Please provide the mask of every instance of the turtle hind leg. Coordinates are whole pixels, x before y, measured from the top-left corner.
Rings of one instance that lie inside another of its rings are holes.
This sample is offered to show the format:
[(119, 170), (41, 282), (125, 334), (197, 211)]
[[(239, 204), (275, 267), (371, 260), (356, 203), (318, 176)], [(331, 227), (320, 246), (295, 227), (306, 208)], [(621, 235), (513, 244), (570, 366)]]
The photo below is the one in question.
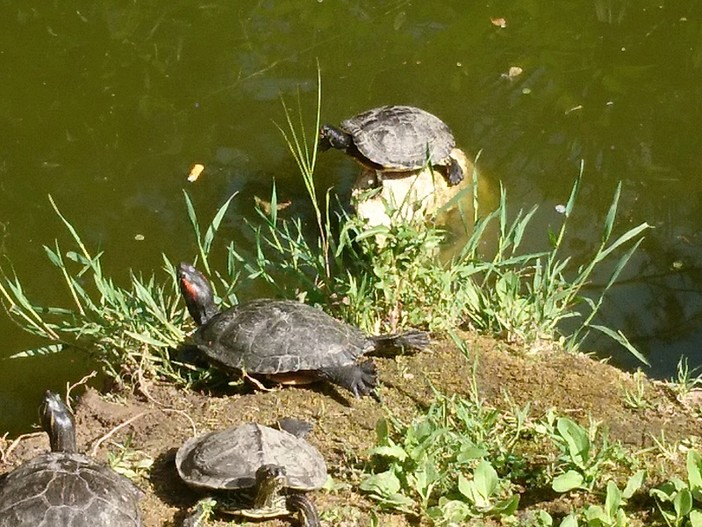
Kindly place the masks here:
[(355, 363), (339, 366), (323, 368), (319, 370), (319, 376), (323, 379), (343, 387), (352, 392), (357, 398), (363, 395), (371, 395), (377, 383), (377, 379), (376, 366), (372, 360), (367, 360), (360, 363)]
[(286, 495), (286, 505), (288, 510), (292, 513), (298, 512), (300, 519), (300, 524), (304, 527), (321, 527), (321, 524), (317, 510), (313, 502), (304, 494), (294, 492)]
[(426, 348), (430, 342), (429, 336), (427, 332), (418, 330), (410, 330), (404, 333), (397, 334), (381, 335), (370, 337), (374, 345), (374, 352), (380, 355), (399, 350), (411, 349), (420, 350)]
[(304, 438), (313, 430), (313, 425), (307, 421), (290, 417), (283, 417), (277, 421), (279, 429), (289, 433), (300, 438)]
[(450, 156), (450, 163), (447, 169), (447, 179), (450, 186), (454, 186), (461, 182), (464, 178), (464, 173), (463, 169), (458, 161), (454, 157)]

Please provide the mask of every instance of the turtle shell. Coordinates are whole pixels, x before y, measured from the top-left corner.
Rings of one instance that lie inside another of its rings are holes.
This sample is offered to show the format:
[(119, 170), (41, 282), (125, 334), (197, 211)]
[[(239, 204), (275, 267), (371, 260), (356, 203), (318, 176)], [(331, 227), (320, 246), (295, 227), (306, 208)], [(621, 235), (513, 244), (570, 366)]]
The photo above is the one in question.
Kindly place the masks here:
[(35, 457), (4, 476), (0, 490), (0, 527), (49, 527), (63, 525), (74, 527), (141, 527), (141, 523), (138, 502), (144, 493), (127, 479), (109, 468), (82, 454), (62, 452), (52, 452)]
[(449, 165), (449, 155), (455, 144), (455, 140), (449, 128), (442, 120), (430, 113), (412, 106), (384, 106), (366, 111), (341, 123), (341, 129), (351, 135), (359, 152), (372, 163), (387, 171), (402, 171), (419, 169), (426, 165), (429, 158), (432, 165)]
[(276, 465), (285, 469), (289, 488), (297, 490), (312, 490), (320, 488), (325, 482), (327, 477), (326, 463), (316, 448), (306, 441), (287, 432), (254, 423), (248, 423), (203, 435), (188, 440), (181, 446), (176, 455), (176, 467), (181, 478), (191, 486), (218, 490), (233, 489), (244, 489), (254, 486), (256, 482), (256, 471), (263, 465)]
[(214, 316), (195, 331), (191, 341), (211, 362), (226, 368), (242, 370), (256, 374), (271, 374), (310, 371), (349, 364), (374, 347), (373, 341), (366, 336), (357, 328), (337, 320), (318, 309), (295, 301), (264, 299), (258, 299), (235, 306)]

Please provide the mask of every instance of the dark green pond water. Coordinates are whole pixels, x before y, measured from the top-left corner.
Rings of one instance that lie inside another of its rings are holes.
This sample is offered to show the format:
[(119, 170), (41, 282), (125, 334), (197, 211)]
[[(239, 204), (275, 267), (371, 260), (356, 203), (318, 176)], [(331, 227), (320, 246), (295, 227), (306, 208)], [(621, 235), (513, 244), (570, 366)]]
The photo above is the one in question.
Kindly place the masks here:
[[(223, 229), (225, 238), (237, 237), (253, 207), (253, 195), (268, 196), (274, 178), (281, 193), (300, 205), (305, 194), (297, 170), (275, 123), (285, 124), (281, 98), (314, 116), (317, 68), (322, 72), (322, 120), (335, 123), (362, 110), (384, 104), (413, 104), (441, 116), (452, 128), (460, 145), (472, 155), (482, 150), (479, 167), (485, 177), (506, 187), (511, 210), (541, 206), (531, 231), (530, 247), (544, 248), (547, 227), (561, 225), (555, 206), (566, 202), (582, 159), (585, 167), (583, 185), (566, 248), (579, 260), (593, 252), (617, 182), (623, 183), (618, 232), (645, 221), (655, 226), (603, 308), (600, 322), (625, 332), (652, 363), (651, 375), (670, 377), (681, 355), (689, 356), (691, 368), (702, 364), (702, 252), (699, 234), (702, 223), (702, 89), (702, 11), (696, 1), (603, 0), (560, 2), (377, 1), (141, 2), (15, 2), (0, 0), (0, 230), (3, 268), (13, 266), (36, 303), (66, 303), (66, 293), (41, 248), (57, 240), (70, 249), (69, 236), (50, 206), (49, 194), (91, 248), (105, 250), (104, 267), (120, 281), (131, 267), (149, 274), (161, 266), (161, 252), (175, 260), (191, 257), (195, 249), (182, 194), (186, 188), (203, 217), (209, 217), (232, 193), (238, 192)], [(36, 404), (44, 388), (62, 389), (91, 369), (82, 358), (62, 354), (51, 358), (0, 361), (0, 430), (15, 434), (36, 420)], [(340, 153), (328, 153), (317, 166), (321, 186), (347, 190), (358, 168)], [(40, 344), (1, 315), (2, 357)], [(636, 361), (604, 339), (592, 345), (624, 368), (636, 367)], [(198, 161), (208, 168), (196, 184), (186, 182), (187, 171)], [(516, 78), (505, 75), (512, 66), (523, 69)], [(301, 204), (295, 214), (310, 215)]]

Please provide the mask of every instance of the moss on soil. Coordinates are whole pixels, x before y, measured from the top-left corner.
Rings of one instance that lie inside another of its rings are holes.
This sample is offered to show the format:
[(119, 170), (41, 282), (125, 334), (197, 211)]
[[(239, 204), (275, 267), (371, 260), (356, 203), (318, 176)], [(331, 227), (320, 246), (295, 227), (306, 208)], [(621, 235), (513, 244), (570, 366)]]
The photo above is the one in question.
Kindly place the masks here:
[[(281, 417), (292, 416), (311, 421), (315, 427), (309, 439), (324, 455), (337, 488), (313, 494), (326, 526), (369, 526), (372, 511), (376, 512), (381, 526), (396, 527), (423, 525), (418, 519), (407, 515), (379, 513), (376, 504), (357, 490), (364, 461), (375, 440), (375, 423), (385, 415), (384, 405), (395, 415), (406, 420), (422, 412), (433, 399), (432, 386), (445, 393), (469, 394), (472, 364), (477, 360), (476, 380), (480, 396), (492, 406), (505, 407), (505, 394), (520, 406), (529, 403), (535, 416), (552, 407), (586, 425), (589, 419), (601, 421), (611, 437), (637, 449), (653, 446), (653, 438), (664, 436), (668, 442), (699, 440), (700, 420), (697, 414), (675, 400), (663, 385), (646, 381), (646, 398), (652, 406), (644, 411), (628, 408), (624, 402), (624, 389), (634, 390), (633, 376), (582, 355), (572, 355), (554, 351), (527, 356), (509, 349), (504, 343), (463, 333), (470, 355), (467, 360), (450, 341), (436, 341), (429, 350), (416, 355), (377, 359), (382, 387), (380, 391), (383, 405), (370, 398), (355, 400), (329, 386), (288, 387), (267, 392), (253, 391), (211, 394), (155, 384), (148, 386), (148, 397), (127, 395), (105, 397), (89, 389), (76, 408), (79, 444), (88, 452), (94, 443), (124, 422), (97, 450), (97, 458), (106, 459), (108, 450), (115, 450), (113, 442), (123, 443), (131, 436), (131, 446), (155, 459), (152, 468), (138, 483), (148, 493), (142, 504), (145, 527), (179, 526), (186, 511), (198, 498), (179, 480), (173, 462), (176, 448), (195, 432), (200, 433), (251, 420), (271, 424)], [(40, 433), (16, 443), (0, 466), (2, 473), (48, 448), (48, 440)], [(564, 514), (577, 502), (577, 496), (544, 496), (540, 502), (530, 498), (530, 506)], [(257, 522), (261, 527), (290, 525), (286, 519)], [(230, 525), (229, 518), (221, 517), (211, 525)], [(680, 453), (679, 467), (684, 469), (684, 454)], [(3, 445), (6, 452), (10, 441)]]

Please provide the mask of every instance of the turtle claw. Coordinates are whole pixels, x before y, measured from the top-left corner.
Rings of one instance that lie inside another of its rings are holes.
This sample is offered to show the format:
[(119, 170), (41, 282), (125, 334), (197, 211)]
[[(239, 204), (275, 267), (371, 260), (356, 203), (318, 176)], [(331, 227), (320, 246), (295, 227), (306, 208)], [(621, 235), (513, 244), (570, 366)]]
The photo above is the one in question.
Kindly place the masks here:
[(373, 394), (377, 381), (377, 376), (376, 367), (373, 361), (369, 359), (362, 362), (320, 370), (320, 375), (324, 378), (332, 382), (349, 390), (357, 398)]
[(374, 391), (377, 384), (377, 373), (375, 364), (372, 360), (367, 360), (357, 365), (351, 387), (351, 390), (356, 398), (371, 395), (375, 393)]

